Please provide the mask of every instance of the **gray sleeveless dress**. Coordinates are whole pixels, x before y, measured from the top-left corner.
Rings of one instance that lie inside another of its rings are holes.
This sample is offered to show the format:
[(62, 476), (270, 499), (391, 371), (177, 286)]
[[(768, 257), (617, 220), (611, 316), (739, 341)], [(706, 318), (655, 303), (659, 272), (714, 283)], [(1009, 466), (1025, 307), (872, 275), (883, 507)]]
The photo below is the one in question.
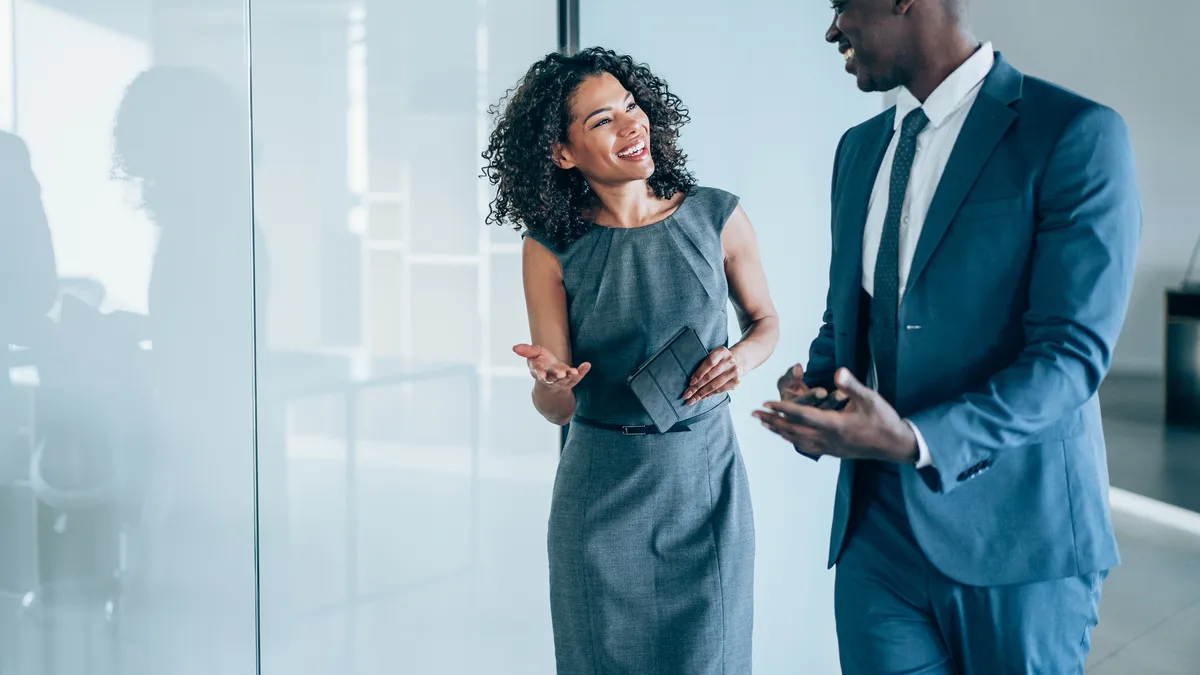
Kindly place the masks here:
[[(751, 671), (755, 537), (748, 485), (725, 394), (698, 403), (695, 415), (720, 407), (685, 432), (637, 436), (572, 422), (556, 475), (548, 531), (551, 605), (558, 674), (563, 675), (748, 675)], [(596, 226), (559, 255), (567, 293), (573, 360), (592, 362), (592, 370), (577, 387), (577, 416), (626, 426), (651, 424), (626, 382), (627, 376), (685, 326), (694, 327), (709, 350), (728, 344), (728, 292), (720, 236), (739, 199), (721, 190), (693, 187), (673, 216), (648, 226), (628, 230)]]

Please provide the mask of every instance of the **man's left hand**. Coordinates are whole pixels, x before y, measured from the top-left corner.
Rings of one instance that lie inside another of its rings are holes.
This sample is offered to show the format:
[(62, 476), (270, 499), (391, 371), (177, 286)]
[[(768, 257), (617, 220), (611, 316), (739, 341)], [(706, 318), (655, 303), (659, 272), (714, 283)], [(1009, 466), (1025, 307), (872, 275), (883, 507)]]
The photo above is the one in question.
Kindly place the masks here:
[(916, 463), (919, 453), (915, 432), (878, 393), (859, 382), (846, 368), (839, 370), (836, 379), (838, 390), (849, 398), (849, 403), (842, 411), (824, 410), (815, 407), (786, 402), (770, 402), (753, 414), (770, 430), (805, 452), (818, 456), (824, 455), (853, 459), (871, 459), (900, 463)]

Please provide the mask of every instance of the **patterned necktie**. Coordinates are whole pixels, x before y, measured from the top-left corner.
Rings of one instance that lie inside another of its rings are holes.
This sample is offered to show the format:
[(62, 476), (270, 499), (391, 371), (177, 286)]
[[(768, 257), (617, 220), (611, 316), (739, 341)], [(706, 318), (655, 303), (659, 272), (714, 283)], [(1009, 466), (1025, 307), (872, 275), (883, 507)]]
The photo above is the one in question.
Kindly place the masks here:
[(896, 396), (899, 289), (899, 237), (903, 208), (916, 151), (916, 138), (930, 121), (922, 109), (918, 108), (908, 114), (903, 121), (901, 131), (892, 166), (887, 210), (875, 268), (869, 337), (872, 357), (875, 365), (879, 393), (885, 400), (894, 405)]

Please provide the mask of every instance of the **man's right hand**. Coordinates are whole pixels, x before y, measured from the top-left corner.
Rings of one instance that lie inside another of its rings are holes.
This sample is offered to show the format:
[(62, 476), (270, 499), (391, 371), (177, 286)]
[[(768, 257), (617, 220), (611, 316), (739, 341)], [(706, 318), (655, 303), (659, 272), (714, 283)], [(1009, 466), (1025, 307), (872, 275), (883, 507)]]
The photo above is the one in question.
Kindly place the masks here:
[(835, 392), (833, 398), (829, 398), (829, 392), (823, 387), (809, 388), (803, 379), (804, 371), (802, 364), (796, 364), (791, 368), (778, 380), (777, 385), (781, 400), (807, 405), (815, 405), (826, 409), (839, 408), (845, 404), (846, 396), (840, 392)]
[(809, 388), (803, 379), (804, 369), (801, 364), (795, 364), (778, 380), (777, 385), (781, 400), (793, 402), (802, 402), (822, 399), (828, 394), (824, 388)]
[[(827, 391), (824, 387), (809, 388), (803, 379), (804, 369), (800, 363), (789, 368), (777, 382), (777, 386), (781, 401), (798, 403), (804, 405), (820, 405), (829, 396)], [(812, 454), (793, 444), (794, 448), (798, 453), (818, 462), (821, 456)]]
[(568, 365), (560, 360), (549, 350), (541, 346), (525, 344), (514, 345), (513, 350), (516, 354), (525, 358), (531, 374), (537, 381), (552, 389), (569, 391), (573, 389), (590, 370), (590, 363), (585, 363), (576, 368)]

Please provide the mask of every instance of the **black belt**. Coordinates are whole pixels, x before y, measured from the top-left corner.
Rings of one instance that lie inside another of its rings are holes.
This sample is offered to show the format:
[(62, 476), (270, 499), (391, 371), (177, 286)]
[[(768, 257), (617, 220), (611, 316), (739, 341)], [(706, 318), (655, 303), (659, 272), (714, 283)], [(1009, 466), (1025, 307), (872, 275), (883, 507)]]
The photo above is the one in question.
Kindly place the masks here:
[(704, 413), (678, 422), (664, 432), (659, 432), (654, 424), (637, 426), (608, 423), (593, 420), (577, 415), (570, 422), (604, 430), (618, 431), (628, 436), (653, 435), (661, 433), (677, 433), (690, 431), (690, 426), (697, 423), (721, 410), (730, 400), (727, 396), (724, 401)]

